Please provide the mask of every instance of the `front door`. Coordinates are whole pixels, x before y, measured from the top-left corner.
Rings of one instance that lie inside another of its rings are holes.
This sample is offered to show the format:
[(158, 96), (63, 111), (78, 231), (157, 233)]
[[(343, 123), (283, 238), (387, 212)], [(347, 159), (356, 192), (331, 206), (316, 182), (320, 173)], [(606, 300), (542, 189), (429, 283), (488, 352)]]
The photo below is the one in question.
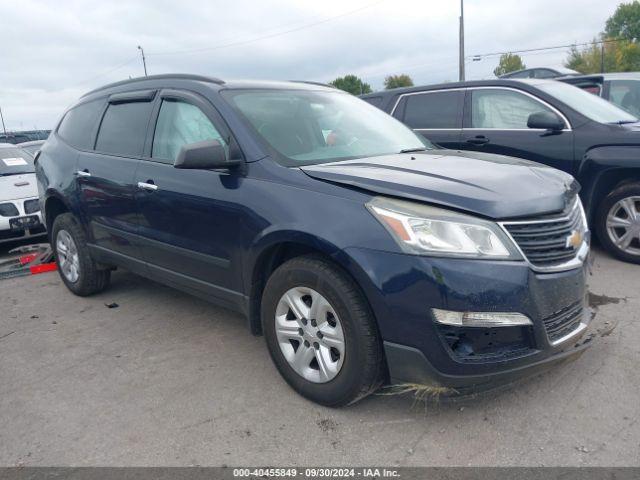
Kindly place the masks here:
[(151, 273), (165, 282), (190, 289), (235, 305), (241, 302), (241, 269), (238, 264), (240, 256), (239, 250), (243, 211), (239, 206), (242, 202), (240, 189), (243, 179), (239, 173), (208, 170), (185, 170), (172, 167), (183, 145), (208, 140), (217, 140), (228, 148), (230, 137), (229, 132), (212, 105), (204, 99), (194, 94), (176, 91), (163, 91), (157, 109), (154, 132), (147, 145), (145, 158), (141, 162), (135, 178), (137, 203), (140, 214), (140, 233), (144, 245), (142, 252)]
[(561, 116), (565, 123), (565, 129), (558, 132), (527, 128), (529, 114), (541, 112), (549, 112), (558, 115), (557, 111), (532, 95), (509, 88), (485, 87), (468, 89), (465, 105), (464, 127), (462, 133), (462, 149), (498, 154), (528, 159), (563, 170), (574, 175), (574, 159), (573, 133), (567, 120)]

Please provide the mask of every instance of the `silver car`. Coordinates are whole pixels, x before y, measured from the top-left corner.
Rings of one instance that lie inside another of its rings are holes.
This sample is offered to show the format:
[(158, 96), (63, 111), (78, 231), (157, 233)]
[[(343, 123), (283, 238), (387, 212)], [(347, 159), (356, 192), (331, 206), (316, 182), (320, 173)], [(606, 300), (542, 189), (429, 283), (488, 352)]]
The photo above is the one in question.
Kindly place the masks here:
[(46, 235), (46, 229), (41, 217), (33, 159), (28, 153), (12, 144), (0, 144), (0, 243), (33, 237)]

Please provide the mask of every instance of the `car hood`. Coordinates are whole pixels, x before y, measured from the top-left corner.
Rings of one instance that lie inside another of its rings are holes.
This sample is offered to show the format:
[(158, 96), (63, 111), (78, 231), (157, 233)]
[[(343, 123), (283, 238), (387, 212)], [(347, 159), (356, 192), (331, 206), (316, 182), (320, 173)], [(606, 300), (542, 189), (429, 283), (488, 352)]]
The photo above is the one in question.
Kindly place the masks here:
[(563, 210), (579, 188), (573, 177), (561, 171), (536, 163), (505, 156), (472, 152), (437, 150), (407, 154), (390, 155), (301, 167), (306, 174), (313, 178), (365, 190), (379, 194), (410, 199), (466, 211), (494, 219), (500, 219), (544, 214)]
[(38, 197), (36, 178), (34, 173), (27, 173), (0, 177), (0, 202), (5, 201), (34, 197)]

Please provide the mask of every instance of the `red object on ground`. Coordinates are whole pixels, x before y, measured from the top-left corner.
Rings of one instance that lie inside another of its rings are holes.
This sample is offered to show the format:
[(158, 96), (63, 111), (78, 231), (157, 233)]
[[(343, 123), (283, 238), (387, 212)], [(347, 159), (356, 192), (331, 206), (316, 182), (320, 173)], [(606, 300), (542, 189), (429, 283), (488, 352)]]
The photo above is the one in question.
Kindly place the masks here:
[(50, 263), (49, 263), (32, 266), (29, 267), (31, 275), (54, 271), (57, 269), (57, 264), (54, 262)]
[(20, 257), (19, 256), (19, 261), (21, 265), (25, 265), (32, 262), (33, 261), (37, 258), (37, 254), (28, 254)]

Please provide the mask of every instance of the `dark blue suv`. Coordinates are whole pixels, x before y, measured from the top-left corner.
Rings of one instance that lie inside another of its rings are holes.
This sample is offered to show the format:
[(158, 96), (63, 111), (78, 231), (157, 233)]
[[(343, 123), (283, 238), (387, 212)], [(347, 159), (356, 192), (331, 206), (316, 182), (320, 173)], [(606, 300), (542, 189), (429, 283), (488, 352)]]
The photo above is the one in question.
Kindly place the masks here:
[(331, 407), (353, 403), (386, 382), (431, 384), (462, 393), (511, 381), (580, 353), (587, 343), (578, 341), (589, 321), (585, 307), (585, 259), (588, 253), (588, 229), (574, 179), (570, 175), (542, 165), (503, 156), (437, 149), (389, 115), (346, 93), (321, 85), (298, 82), (225, 82), (213, 78), (184, 75), (165, 75), (119, 82), (89, 93), (66, 112), (36, 159), (40, 200), (64, 284), (77, 295), (90, 295), (107, 287), (112, 269), (120, 267), (244, 313), (253, 334), (263, 334), (276, 367), (291, 386), (306, 397)]

